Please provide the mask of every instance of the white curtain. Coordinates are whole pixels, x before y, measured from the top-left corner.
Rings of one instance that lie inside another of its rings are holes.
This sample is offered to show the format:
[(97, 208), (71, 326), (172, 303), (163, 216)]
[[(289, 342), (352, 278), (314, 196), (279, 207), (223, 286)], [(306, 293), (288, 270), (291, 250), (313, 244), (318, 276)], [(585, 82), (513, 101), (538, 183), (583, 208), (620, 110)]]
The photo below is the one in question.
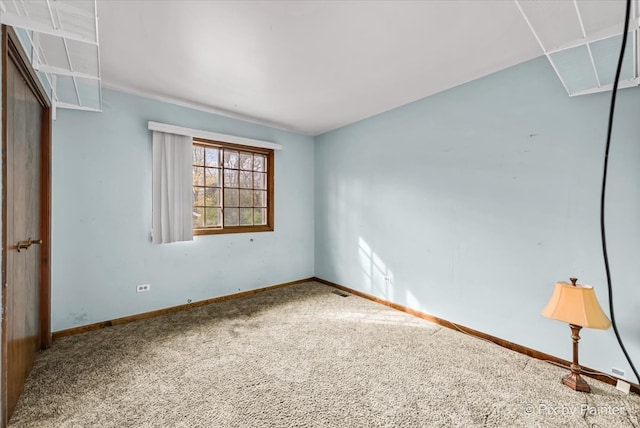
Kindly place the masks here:
[(192, 137), (170, 134), (157, 131), (153, 131), (153, 160), (152, 183), (152, 235), (154, 244), (193, 240), (192, 223), (193, 210), (192, 205)]

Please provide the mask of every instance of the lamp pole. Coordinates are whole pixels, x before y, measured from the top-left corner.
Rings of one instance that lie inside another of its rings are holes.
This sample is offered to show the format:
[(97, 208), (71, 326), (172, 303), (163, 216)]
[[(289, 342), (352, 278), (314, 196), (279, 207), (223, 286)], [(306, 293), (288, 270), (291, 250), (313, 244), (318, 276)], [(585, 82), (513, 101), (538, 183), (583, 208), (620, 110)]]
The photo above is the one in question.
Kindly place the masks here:
[[(562, 378), (562, 383), (568, 386), (574, 390), (590, 393), (590, 386), (580, 377), (581, 368), (578, 361), (578, 343), (580, 339), (579, 333), (582, 328), (582, 326), (569, 323), (571, 331), (571, 336), (573, 344), (573, 361), (570, 367), (571, 373)], [(570, 278), (572, 286), (576, 286), (577, 278)]]

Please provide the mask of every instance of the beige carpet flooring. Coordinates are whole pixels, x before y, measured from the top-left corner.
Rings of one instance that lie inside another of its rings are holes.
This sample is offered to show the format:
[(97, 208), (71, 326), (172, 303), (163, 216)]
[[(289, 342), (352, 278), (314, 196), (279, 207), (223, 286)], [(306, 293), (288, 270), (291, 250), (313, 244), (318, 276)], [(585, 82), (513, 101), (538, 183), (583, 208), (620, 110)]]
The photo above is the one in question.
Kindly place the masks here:
[(341, 297), (331, 287), (311, 282), (57, 340), (38, 358), (9, 426), (17, 427), (482, 427), (639, 427), (640, 396), (622, 394), (609, 385), (588, 378), (593, 394), (575, 393), (559, 383), (565, 370), (355, 296)]

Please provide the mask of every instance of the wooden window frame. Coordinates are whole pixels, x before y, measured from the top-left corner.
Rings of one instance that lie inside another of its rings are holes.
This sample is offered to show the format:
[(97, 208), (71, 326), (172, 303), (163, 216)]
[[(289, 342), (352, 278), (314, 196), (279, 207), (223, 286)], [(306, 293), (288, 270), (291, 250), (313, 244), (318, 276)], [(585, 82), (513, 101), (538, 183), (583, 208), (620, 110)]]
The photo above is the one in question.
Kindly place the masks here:
[(193, 146), (215, 147), (225, 149), (230, 149), (260, 154), (265, 155), (267, 164), (267, 205), (266, 209), (267, 217), (266, 225), (236, 226), (224, 226), (224, 166), (220, 167), (222, 181), (221, 194), (222, 218), (220, 227), (193, 227), (193, 235), (204, 235), (238, 233), (269, 232), (274, 230), (274, 150), (270, 149), (229, 143), (198, 138), (193, 137)]

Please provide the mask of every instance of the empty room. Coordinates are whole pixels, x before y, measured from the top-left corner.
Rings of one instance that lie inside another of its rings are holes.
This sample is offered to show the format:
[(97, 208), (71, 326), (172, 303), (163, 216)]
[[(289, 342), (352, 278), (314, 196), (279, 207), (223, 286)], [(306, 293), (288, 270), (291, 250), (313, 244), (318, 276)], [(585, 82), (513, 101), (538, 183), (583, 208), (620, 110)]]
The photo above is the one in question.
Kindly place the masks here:
[(638, 0), (211, 1), (171, 0), (0, 0), (2, 47), (2, 230), (2, 357), (0, 361), (0, 428), (84, 427), (640, 427), (640, 5)]

